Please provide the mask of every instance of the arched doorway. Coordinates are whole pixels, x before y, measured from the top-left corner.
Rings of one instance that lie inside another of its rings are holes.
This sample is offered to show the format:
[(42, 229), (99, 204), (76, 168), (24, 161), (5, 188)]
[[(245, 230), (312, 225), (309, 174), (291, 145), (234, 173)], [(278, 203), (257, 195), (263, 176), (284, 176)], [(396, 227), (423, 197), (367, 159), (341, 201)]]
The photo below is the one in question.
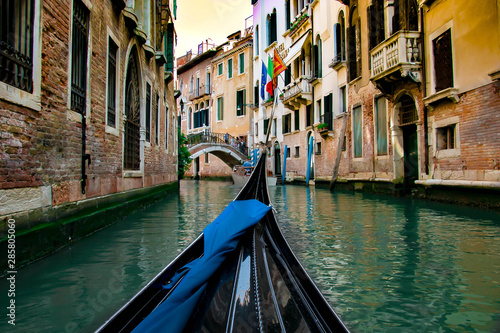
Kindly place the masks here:
[(402, 138), (404, 170), (404, 183), (405, 187), (414, 187), (415, 183), (418, 178), (419, 171), (418, 164), (418, 140), (417, 129), (418, 115), (414, 100), (408, 95), (403, 95), (399, 101), (399, 126), (402, 132)]
[(281, 152), (280, 145), (278, 141), (275, 141), (274, 146), (274, 167), (275, 165), (274, 175), (279, 176), (277, 175), (281, 175)]
[(129, 62), (127, 68), (125, 90), (125, 110), (126, 120), (124, 126), (124, 169), (129, 170), (140, 170), (140, 94), (138, 64), (137, 51), (133, 46), (130, 56)]

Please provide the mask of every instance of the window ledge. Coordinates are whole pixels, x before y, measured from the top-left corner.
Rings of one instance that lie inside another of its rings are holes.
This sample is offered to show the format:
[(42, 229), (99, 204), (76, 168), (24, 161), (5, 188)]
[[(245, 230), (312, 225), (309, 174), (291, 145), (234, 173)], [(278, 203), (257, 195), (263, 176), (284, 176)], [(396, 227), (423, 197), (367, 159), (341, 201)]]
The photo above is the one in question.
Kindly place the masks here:
[(111, 134), (117, 136), (119, 136), (119, 130), (116, 128), (106, 125), (105, 129), (105, 133)]
[(0, 82), (0, 94), (4, 100), (21, 106), (26, 107), (39, 112), (41, 111), (41, 101), (40, 97), (38, 93), (30, 93), (25, 91), (9, 85), (3, 82)]
[(123, 171), (123, 178), (139, 178), (143, 177), (143, 172), (138, 170), (137, 171), (131, 170), (133, 171)]
[(268, 51), (273, 49), (277, 44), (277, 42), (275, 41), (273, 42), (263, 50), (265, 51), (263, 52), (267, 53)]
[(445, 99), (450, 99), (453, 103), (458, 103), (460, 99), (458, 95), (458, 89), (456, 88), (447, 88), (436, 93), (423, 99), (425, 107), (426, 106), (431, 106)]
[(334, 69), (335, 71), (339, 71), (346, 66), (346, 62), (345, 60), (341, 61), (337, 60), (332, 60), (332, 62), (327, 66), (330, 68)]
[(437, 151), (436, 155), (436, 159), (445, 159), (455, 157), (460, 157), (460, 149), (456, 148), (452, 149), (442, 149)]
[(500, 69), (498, 70), (497, 70), (488, 74), (494, 82), (495, 81), (500, 81)]

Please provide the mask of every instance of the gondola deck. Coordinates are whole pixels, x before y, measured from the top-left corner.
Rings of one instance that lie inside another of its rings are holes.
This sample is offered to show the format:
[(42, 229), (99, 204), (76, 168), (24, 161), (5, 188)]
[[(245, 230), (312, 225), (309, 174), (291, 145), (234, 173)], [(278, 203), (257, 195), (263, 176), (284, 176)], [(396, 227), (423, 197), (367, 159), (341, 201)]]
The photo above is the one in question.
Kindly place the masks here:
[[(201, 297), (187, 324), (184, 328), (185, 332), (349, 332), (345, 326), (315, 285), (291, 250), (278, 225), (274, 212), (270, 210), (258, 224), (246, 232), (235, 251), (227, 257), (221, 267), (211, 276)], [(188, 263), (203, 256), (204, 239), (202, 234), (192, 243), (156, 277), (113, 316), (99, 328), (98, 332), (131, 332), (157, 307), (169, 297), (172, 291), (164, 288), (178, 270)], [(266, 181), (265, 162), (266, 154), (263, 152), (249, 180), (234, 200), (243, 200), (256, 199), (268, 206), (270, 202)], [(166, 326), (163, 332), (172, 332)]]

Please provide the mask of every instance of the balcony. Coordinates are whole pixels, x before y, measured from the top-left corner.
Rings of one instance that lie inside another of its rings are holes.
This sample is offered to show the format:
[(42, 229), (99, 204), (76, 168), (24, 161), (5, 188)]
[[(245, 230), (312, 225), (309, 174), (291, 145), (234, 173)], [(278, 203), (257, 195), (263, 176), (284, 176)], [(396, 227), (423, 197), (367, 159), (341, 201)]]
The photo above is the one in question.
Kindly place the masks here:
[(389, 38), (371, 50), (370, 54), (371, 58), (371, 80), (388, 93), (394, 89), (394, 85), (399, 81), (410, 79), (415, 82), (421, 83), (421, 32), (408, 32), (400, 31)]
[(312, 102), (312, 84), (308, 81), (312, 78), (310, 76), (306, 76), (302, 76), (294, 82), (286, 86), (283, 91), (283, 102), (284, 106), (290, 109), (294, 110), (300, 107), (301, 103), (302, 104), (306, 105)]
[(284, 36), (289, 36), (292, 40), (293, 43), (300, 38), (307, 31), (312, 28), (311, 11), (309, 5), (306, 5), (297, 15), (291, 22), (289, 30), (285, 32)]

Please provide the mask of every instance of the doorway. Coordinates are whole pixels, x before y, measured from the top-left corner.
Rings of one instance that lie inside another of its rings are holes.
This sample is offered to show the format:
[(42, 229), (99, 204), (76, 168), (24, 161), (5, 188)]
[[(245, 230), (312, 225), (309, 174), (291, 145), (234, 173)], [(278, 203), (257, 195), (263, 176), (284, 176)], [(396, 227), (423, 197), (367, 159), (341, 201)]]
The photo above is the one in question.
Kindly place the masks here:
[(277, 175), (281, 175), (281, 152), (280, 145), (278, 141), (275, 141), (274, 148), (274, 167), (275, 165), (274, 175), (279, 176)]
[(418, 145), (417, 126), (414, 124), (405, 126), (402, 127), (403, 133), (404, 162), (404, 183), (405, 187), (415, 187), (415, 181), (418, 180)]

